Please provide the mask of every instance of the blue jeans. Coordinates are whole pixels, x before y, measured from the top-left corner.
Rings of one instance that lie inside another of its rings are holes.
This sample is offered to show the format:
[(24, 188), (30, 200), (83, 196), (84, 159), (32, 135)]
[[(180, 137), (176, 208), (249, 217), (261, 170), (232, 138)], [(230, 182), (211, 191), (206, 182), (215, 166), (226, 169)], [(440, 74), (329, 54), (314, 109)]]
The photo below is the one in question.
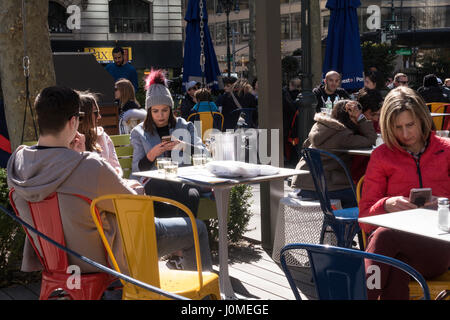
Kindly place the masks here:
[[(155, 218), (156, 233), (158, 250), (158, 254), (160, 257), (174, 252), (179, 250), (183, 250), (183, 266), (185, 270), (197, 270), (196, 257), (195, 253), (194, 240), (191, 223), (189, 218), (183, 218)], [(212, 271), (212, 262), (206, 225), (200, 220), (196, 220), (197, 225), (200, 249), (202, 264), (202, 269), (205, 271)]]
[[(348, 189), (344, 189), (333, 191), (329, 191), (328, 194), (330, 199), (339, 199), (341, 202), (342, 208), (349, 208), (356, 207), (358, 206), (356, 201), (355, 196), (351, 188), (346, 188)], [(320, 199), (319, 198), (316, 192), (317, 191), (305, 190), (300, 190), (302, 191), (298, 194), (304, 198), (310, 198), (316, 200)]]

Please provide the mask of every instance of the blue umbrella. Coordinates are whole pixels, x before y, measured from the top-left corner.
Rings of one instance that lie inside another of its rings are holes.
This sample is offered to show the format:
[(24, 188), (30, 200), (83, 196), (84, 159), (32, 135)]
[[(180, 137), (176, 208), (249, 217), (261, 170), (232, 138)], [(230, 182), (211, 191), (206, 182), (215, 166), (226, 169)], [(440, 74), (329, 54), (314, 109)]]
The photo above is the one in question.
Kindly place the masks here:
[[(186, 29), (186, 35), (184, 51), (183, 74), (183, 85), (190, 81), (195, 81), (202, 82), (203, 79), (206, 86), (218, 89), (218, 78), (221, 74), (212, 42), (209, 29), (207, 24), (208, 20), (206, 6), (206, 0), (189, 0), (185, 18), (187, 22)], [(201, 38), (200, 34), (201, 30), (200, 23), (200, 1), (203, 1), (204, 41), (204, 54), (205, 58), (204, 73), (202, 72), (200, 59), (201, 53)]]
[(357, 14), (356, 10), (361, 4), (360, 0), (328, 0), (326, 6), (331, 12), (330, 17), (323, 70), (324, 75), (331, 70), (341, 73), (342, 77), (342, 87), (345, 89), (357, 89), (363, 87), (364, 83), (363, 74), (363, 65)]

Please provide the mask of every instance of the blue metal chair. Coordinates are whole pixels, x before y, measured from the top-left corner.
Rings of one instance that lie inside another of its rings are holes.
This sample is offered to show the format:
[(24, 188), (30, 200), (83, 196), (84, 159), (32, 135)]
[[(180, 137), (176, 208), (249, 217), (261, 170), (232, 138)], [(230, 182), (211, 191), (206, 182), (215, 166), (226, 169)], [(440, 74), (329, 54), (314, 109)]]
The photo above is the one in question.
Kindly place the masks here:
[[(327, 156), (337, 161), (344, 171), (355, 196), (355, 204), (356, 202), (356, 193), (354, 184), (350, 174), (344, 162), (337, 156), (324, 150), (308, 148), (303, 148), (301, 153), (307, 164), (310, 170), (310, 173), (313, 179), (317, 194), (320, 202), (321, 208), (324, 213), (324, 220), (319, 243), (323, 244), (325, 234), (328, 226), (332, 229), (336, 236), (338, 246), (348, 248), (352, 246), (352, 242), (356, 234), (360, 233), (360, 228), (358, 222), (359, 211), (358, 207), (337, 210), (333, 210), (331, 204), (328, 192), (326, 180), (323, 169), (321, 155)], [(360, 234), (359, 239), (360, 248), (363, 248), (362, 238)]]
[(17, 216), (12, 212), (1, 205), (0, 206), (0, 211), (7, 215), (27, 229), (58, 248), (69, 254), (74, 256), (82, 261), (95, 267), (104, 272), (123, 280), (140, 287), (150, 291), (172, 299), (179, 300), (191, 300), (187, 298), (170, 292), (162, 290), (159, 288), (145, 283), (124, 274), (118, 272), (101, 264), (81, 255), (74, 251), (62, 245), (56, 241), (50, 238), (27, 223)]
[(385, 256), (352, 249), (314, 244), (289, 244), (282, 248), (280, 255), (280, 259), (281, 265), (296, 299), (301, 300), (297, 287), (286, 264), (285, 253), (291, 250), (303, 249), (307, 251), (319, 300), (366, 300), (367, 296), (366, 277), (364, 259), (370, 259), (379, 262), (385, 263), (400, 269), (412, 276), (420, 285), (423, 291), (425, 300), (429, 300), (430, 296), (429, 289), (425, 280), (422, 275), (409, 265), (396, 259)]
[(256, 124), (254, 122), (254, 113), (258, 110), (255, 108), (239, 108), (241, 109), (236, 109), (231, 112), (230, 116), (234, 118), (236, 118), (236, 124), (239, 118), (243, 113), (243, 117), (245, 121), (245, 124), (241, 127), (244, 128), (256, 128)]

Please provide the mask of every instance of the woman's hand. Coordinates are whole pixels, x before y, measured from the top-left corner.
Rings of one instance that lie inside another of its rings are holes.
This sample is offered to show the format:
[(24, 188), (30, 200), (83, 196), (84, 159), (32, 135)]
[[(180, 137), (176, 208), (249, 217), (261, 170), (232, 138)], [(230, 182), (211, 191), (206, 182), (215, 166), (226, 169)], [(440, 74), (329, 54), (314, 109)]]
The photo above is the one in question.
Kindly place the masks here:
[(349, 101), (345, 106), (345, 111), (348, 113), (351, 120), (353, 122), (356, 124), (358, 123), (358, 120), (361, 114), (362, 114), (362, 110), (359, 108), (359, 104), (355, 101)]
[(85, 146), (85, 136), (77, 131), (75, 136), (73, 140), (70, 142), (69, 147), (71, 149), (78, 152), (82, 152), (86, 151)]
[(408, 198), (401, 196), (397, 196), (395, 197), (391, 197), (386, 200), (384, 205), (384, 209), (388, 212), (393, 212), (406, 210), (415, 209), (418, 207), (416, 205), (410, 202)]
[(170, 141), (162, 142), (154, 147), (147, 153), (147, 157), (149, 161), (153, 162), (158, 157), (165, 152), (173, 150), (180, 142), (179, 140), (177, 141)]

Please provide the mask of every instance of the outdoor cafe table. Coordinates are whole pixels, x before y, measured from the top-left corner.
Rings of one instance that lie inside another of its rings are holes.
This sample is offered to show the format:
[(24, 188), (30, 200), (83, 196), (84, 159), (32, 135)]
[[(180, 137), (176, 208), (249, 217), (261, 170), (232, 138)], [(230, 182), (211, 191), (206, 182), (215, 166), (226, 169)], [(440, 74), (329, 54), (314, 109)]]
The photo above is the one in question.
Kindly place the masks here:
[(429, 238), (450, 242), (450, 233), (443, 231), (438, 228), (438, 214), (436, 210), (432, 210), (419, 208), (410, 210), (396, 212), (361, 218), (358, 219), (359, 222), (384, 227), (417, 235)]
[(250, 178), (244, 178), (240, 177), (231, 179), (215, 177), (210, 172), (203, 168), (199, 168), (191, 166), (178, 168), (178, 175), (175, 177), (166, 177), (164, 173), (160, 173), (156, 170), (136, 172), (132, 175), (189, 184), (198, 186), (214, 188), (215, 198), (218, 216), (219, 228), (219, 255), (220, 277), (219, 275), (221, 293), (224, 299), (236, 299), (229, 276), (228, 265), (227, 216), (229, 205), (229, 197), (231, 189), (234, 185), (259, 183), (274, 180), (281, 179), (302, 173), (302, 170), (279, 168), (279, 172), (274, 175), (259, 176)]

